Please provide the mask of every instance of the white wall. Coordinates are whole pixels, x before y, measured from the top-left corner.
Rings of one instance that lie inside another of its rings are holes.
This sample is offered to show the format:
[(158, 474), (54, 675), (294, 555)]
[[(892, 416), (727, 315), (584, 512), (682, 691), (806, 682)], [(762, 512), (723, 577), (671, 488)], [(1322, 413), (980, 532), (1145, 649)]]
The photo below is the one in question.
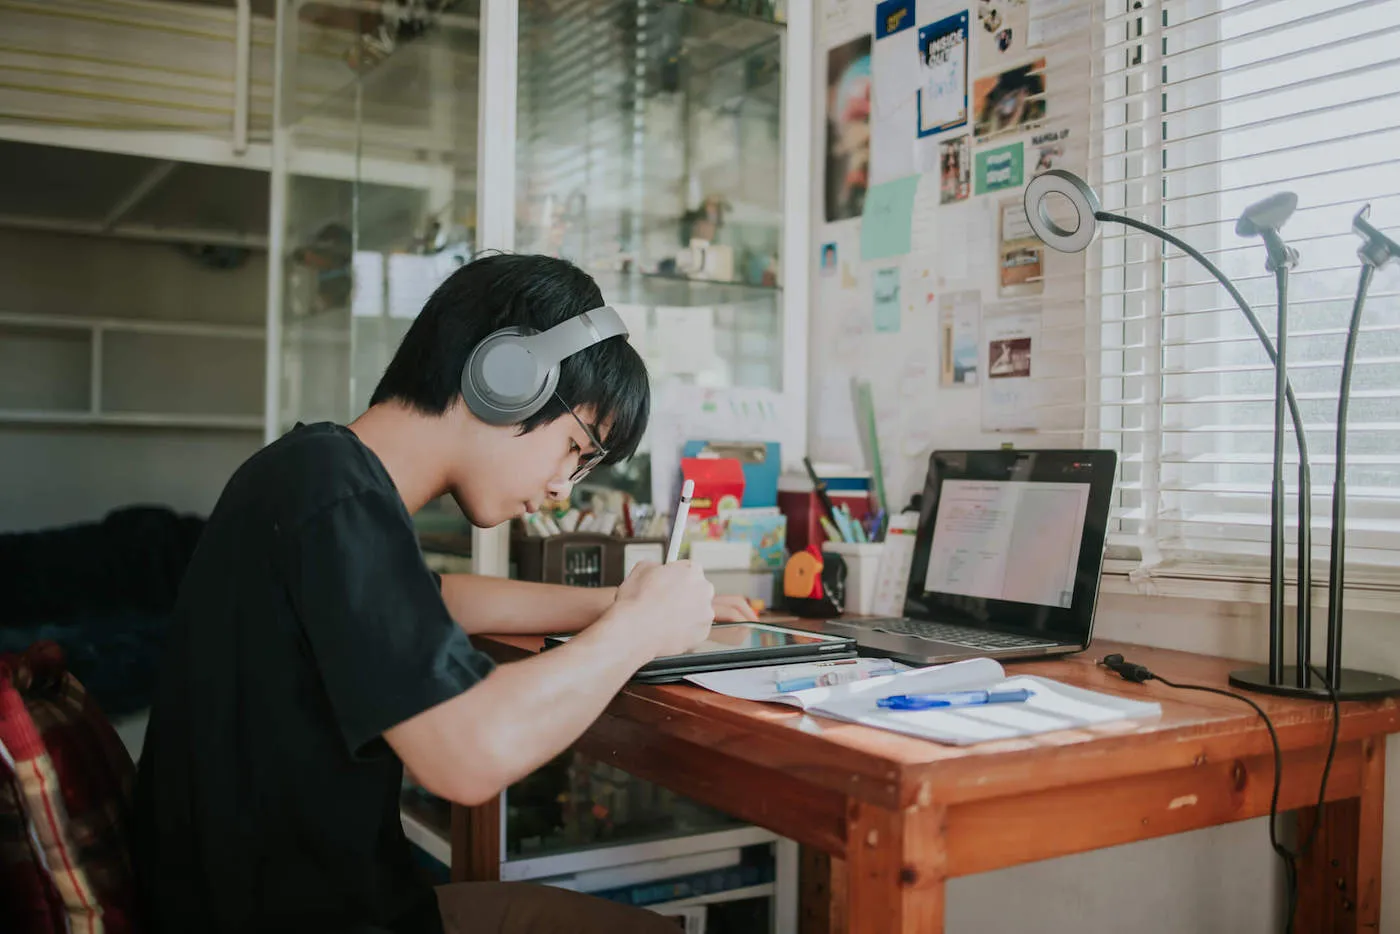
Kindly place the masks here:
[[(114, 507), (140, 502), (207, 514), (232, 471), (261, 444), (261, 430), (211, 430), (19, 425), (0, 420), (0, 531), (29, 529), (96, 519)], [(255, 252), (244, 267), (230, 271), (206, 269), (168, 245), (89, 237), (0, 230), (0, 313), (148, 319), (260, 326), (264, 323), (266, 256)], [(128, 410), (260, 416), (263, 392), (263, 341), (108, 333), (103, 396), (108, 405)], [(85, 408), (88, 394), (88, 331), (21, 328), (0, 324), (0, 409)]]
[[(948, 885), (948, 934), (1018, 934), (1024, 932), (1132, 931), (1136, 934), (1264, 934), (1282, 929), (1283, 882), (1279, 860), (1270, 848), (1265, 820), (1261, 819), (953, 880)], [(890, 499), (901, 504), (920, 487), (929, 450), (941, 447), (995, 447), (1001, 444), (1064, 446), (1049, 433), (1013, 435), (983, 433), (979, 391), (938, 386), (938, 349), (933, 323), (922, 319), (921, 294), (905, 305), (900, 332), (871, 333), (868, 274), (859, 262), (859, 221), (825, 224), (823, 206), (826, 40), (819, 20), (814, 58), (812, 248), (814, 259), (822, 244), (835, 241), (857, 280), (854, 288), (840, 288), (813, 263), (809, 387), (809, 444), (814, 460), (860, 461), (844, 381), (853, 375), (871, 379), (878, 394), (884, 386), (887, 401), (876, 400)], [(1106, 592), (1100, 603), (1095, 637), (1264, 662), (1267, 658), (1267, 606)], [(1350, 614), (1346, 632), (1345, 665), (1400, 676), (1400, 613)], [(1400, 934), (1400, 761), (1400, 741), (1389, 743), (1383, 891), (1381, 934)], [(919, 254), (920, 239), (967, 251), (969, 230), (916, 231), (914, 254), (901, 264), (909, 288), (911, 270), (938, 266)], [(864, 0), (816, 0), (817, 17), (828, 4), (861, 13)], [(938, 287), (978, 287), (991, 270), (978, 270), (975, 282), (938, 283)], [(1047, 277), (1057, 277), (1056, 266), (1047, 265)], [(994, 227), (977, 231), (988, 238)]]

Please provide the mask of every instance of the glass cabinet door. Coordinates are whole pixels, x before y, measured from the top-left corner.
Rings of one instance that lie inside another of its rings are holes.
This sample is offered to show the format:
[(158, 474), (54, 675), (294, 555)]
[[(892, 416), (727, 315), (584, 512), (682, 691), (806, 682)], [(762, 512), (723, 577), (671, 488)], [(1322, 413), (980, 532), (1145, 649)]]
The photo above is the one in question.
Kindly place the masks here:
[(437, 283), (470, 256), (475, 226), (479, 21), (476, 2), (459, 2), (428, 20), (390, 19), (350, 0), (289, 4), (282, 9), (281, 102), (273, 201), (281, 200), (280, 223), (280, 341), (275, 353), (279, 374), (274, 436), (298, 422), (325, 419), (346, 423), (366, 408), (378, 380), (404, 333)]
[(784, 26), (767, 3), (702, 5), (664, 0), (520, 0), (517, 104), (517, 249), (569, 258), (596, 277), (609, 303), (621, 306), (635, 345), (643, 352), (658, 388), (671, 382), (712, 387), (782, 388), (782, 67)]

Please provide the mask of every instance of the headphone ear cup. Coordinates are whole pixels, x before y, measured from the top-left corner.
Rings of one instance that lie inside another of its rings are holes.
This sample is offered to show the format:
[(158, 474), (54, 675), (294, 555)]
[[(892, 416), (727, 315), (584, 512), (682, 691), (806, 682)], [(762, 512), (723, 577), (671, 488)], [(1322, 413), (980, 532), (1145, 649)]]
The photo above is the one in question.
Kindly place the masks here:
[(521, 327), (507, 327), (492, 333), (475, 347), (464, 364), (460, 381), (461, 394), (470, 411), (481, 420), (492, 425), (518, 424), (539, 411), (553, 394), (559, 378), (559, 368), (555, 366), (541, 372), (535, 357), (525, 342), (519, 339), (537, 332)]

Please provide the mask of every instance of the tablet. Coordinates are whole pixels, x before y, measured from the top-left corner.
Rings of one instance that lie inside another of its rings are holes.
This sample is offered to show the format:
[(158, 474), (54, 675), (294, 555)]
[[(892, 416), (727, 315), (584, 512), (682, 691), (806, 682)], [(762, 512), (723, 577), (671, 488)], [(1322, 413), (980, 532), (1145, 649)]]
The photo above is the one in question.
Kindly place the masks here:
[[(635, 680), (651, 683), (678, 681), (685, 675), (699, 672), (778, 664), (789, 659), (855, 657), (856, 642), (852, 637), (803, 631), (765, 623), (738, 622), (712, 625), (708, 638), (684, 654), (657, 658), (643, 666), (634, 676)], [(546, 648), (567, 642), (571, 635), (546, 636)]]

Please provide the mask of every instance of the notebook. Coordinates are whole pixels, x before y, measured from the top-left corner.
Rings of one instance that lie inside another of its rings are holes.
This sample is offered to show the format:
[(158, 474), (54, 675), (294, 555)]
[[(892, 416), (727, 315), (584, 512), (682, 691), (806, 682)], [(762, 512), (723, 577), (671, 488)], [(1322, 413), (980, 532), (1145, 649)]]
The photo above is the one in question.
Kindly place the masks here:
[[(1082, 727), (1126, 719), (1145, 719), (1161, 716), (1161, 705), (1088, 690), (1033, 675), (1008, 675), (998, 661), (977, 657), (945, 665), (914, 669), (833, 686), (783, 693), (776, 691), (775, 673), (780, 666), (691, 674), (685, 680), (719, 693), (752, 700), (785, 703), (815, 714), (953, 745), (963, 745)], [(1034, 695), (1026, 702), (911, 711), (895, 711), (877, 707), (877, 699), (893, 695), (970, 690), (1011, 690), (1026, 688)]]

